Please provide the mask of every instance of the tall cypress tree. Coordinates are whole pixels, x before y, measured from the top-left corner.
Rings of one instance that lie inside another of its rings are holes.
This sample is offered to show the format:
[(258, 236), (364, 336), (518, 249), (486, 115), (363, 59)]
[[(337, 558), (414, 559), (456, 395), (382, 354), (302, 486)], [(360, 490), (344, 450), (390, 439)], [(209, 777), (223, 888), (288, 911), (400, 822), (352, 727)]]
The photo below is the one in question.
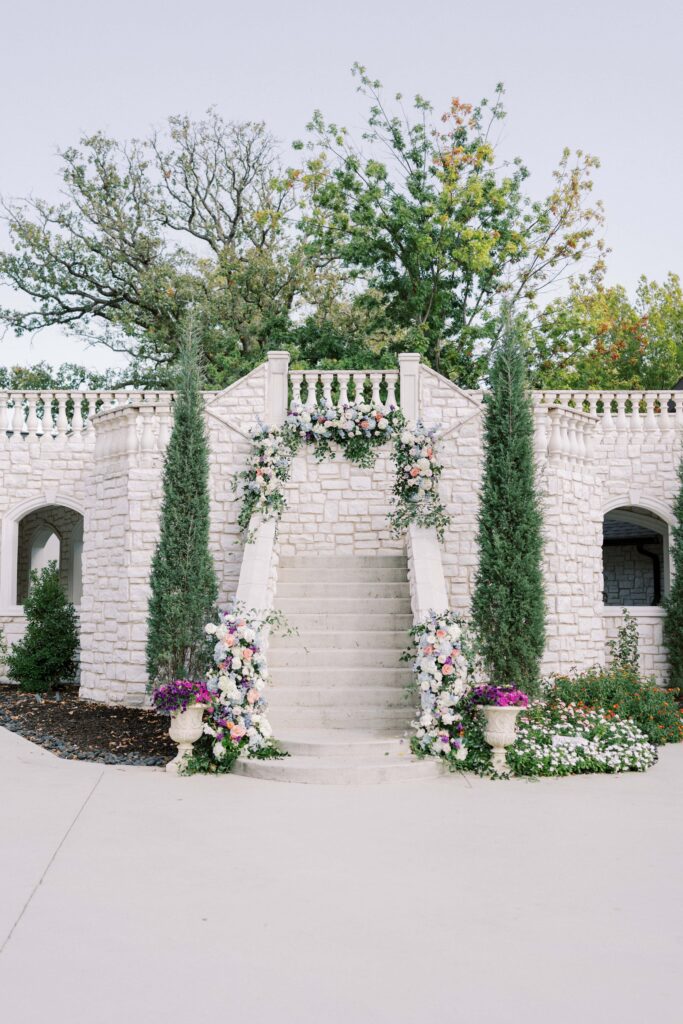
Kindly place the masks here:
[(485, 668), (492, 682), (499, 684), (514, 683), (529, 692), (537, 690), (545, 638), (545, 615), (542, 567), (542, 512), (536, 487), (533, 439), (534, 427), (531, 397), (527, 392), (526, 366), (519, 325), (509, 321), (495, 352), (490, 381), (491, 387), (485, 403), (484, 444), (484, 473), (478, 521), (478, 541), (480, 557), (473, 601), (473, 619)]
[(173, 426), (165, 457), (159, 539), (152, 563), (150, 580), (151, 590), (148, 609), (147, 666), (150, 683), (165, 682), (175, 678), (199, 679), (206, 668), (206, 640), (203, 626), (212, 618), (217, 597), (217, 585), (209, 543), (210, 526), (208, 480), (209, 471), (208, 444), (204, 419), (198, 336), (192, 324), (188, 323), (180, 355), (177, 389), (173, 410)]
[(670, 592), (665, 602), (664, 640), (668, 650), (670, 686), (683, 690), (683, 459), (678, 466), (679, 487), (674, 504), (674, 512), (676, 523), (672, 530), (671, 560), (672, 576)]

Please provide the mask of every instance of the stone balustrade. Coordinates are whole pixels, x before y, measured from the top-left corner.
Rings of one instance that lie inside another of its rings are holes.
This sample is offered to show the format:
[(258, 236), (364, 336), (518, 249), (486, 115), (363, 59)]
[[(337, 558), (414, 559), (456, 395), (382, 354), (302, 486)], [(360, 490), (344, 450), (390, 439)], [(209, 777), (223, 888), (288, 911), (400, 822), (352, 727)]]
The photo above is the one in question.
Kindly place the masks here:
[(300, 404), (308, 408), (323, 405), (331, 407), (340, 407), (352, 401), (366, 401), (378, 408), (398, 407), (398, 400), (396, 392), (399, 376), (398, 371), (335, 370), (337, 371), (314, 370), (312, 371), (290, 371), (291, 399), (293, 404)]
[(172, 392), (147, 392), (144, 403), (135, 399), (126, 405), (101, 408), (92, 421), (96, 432), (95, 456), (99, 461), (121, 455), (164, 451), (170, 435), (172, 424)]
[(544, 390), (533, 392), (535, 405), (550, 408), (557, 407), (587, 413), (599, 419), (602, 431), (645, 432), (668, 434), (683, 426), (683, 392), (670, 390), (652, 391), (607, 391)]
[(78, 435), (87, 429), (94, 414), (99, 411), (149, 401), (150, 395), (157, 399), (159, 394), (138, 390), (96, 391), (74, 389), (70, 390), (22, 390), (0, 391), (0, 437), (4, 432), (9, 438)]

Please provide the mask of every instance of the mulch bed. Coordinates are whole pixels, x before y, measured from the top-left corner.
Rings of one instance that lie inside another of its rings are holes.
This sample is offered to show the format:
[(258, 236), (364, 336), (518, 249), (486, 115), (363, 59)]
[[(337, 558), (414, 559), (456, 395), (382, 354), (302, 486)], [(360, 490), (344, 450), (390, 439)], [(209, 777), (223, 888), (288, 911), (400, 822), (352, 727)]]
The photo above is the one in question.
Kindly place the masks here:
[(168, 736), (168, 718), (153, 711), (106, 705), (78, 699), (77, 687), (68, 687), (53, 695), (39, 695), (21, 692), (16, 686), (0, 683), (0, 725), (64, 758), (118, 764), (157, 766), (166, 764), (178, 751)]

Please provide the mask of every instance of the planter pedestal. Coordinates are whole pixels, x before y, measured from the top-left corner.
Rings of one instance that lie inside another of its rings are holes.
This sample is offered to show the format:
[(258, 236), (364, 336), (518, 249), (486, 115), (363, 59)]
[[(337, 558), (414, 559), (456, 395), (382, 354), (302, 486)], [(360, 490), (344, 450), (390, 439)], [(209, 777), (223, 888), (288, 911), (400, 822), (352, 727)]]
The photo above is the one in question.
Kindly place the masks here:
[(176, 712), (171, 715), (171, 723), (169, 729), (169, 735), (178, 748), (178, 752), (175, 758), (166, 765), (166, 772), (178, 774), (185, 760), (190, 754), (194, 743), (201, 737), (203, 730), (203, 715), (206, 707), (201, 704), (193, 704), (184, 711)]
[(514, 743), (516, 736), (516, 720), (519, 713), (524, 709), (520, 707), (485, 705), (481, 707), (486, 719), (485, 739), (493, 749), (492, 766), (494, 771), (498, 774), (507, 774), (509, 770), (506, 759), (506, 748)]

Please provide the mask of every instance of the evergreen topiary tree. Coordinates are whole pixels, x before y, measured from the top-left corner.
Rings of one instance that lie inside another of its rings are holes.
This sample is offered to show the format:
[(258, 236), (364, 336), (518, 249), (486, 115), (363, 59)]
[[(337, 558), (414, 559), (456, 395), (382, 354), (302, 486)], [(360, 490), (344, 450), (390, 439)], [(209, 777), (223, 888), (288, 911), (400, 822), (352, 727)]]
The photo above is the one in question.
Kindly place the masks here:
[(526, 366), (519, 325), (509, 321), (495, 353), (490, 379), (491, 389), (485, 404), (484, 445), (485, 462), (478, 523), (479, 564), (473, 601), (473, 618), (484, 666), (492, 682), (499, 684), (513, 683), (529, 692), (537, 691), (545, 637), (545, 617), (542, 569), (542, 512), (536, 487), (533, 440), (534, 426), (531, 399), (526, 390)]
[(672, 529), (671, 559), (672, 577), (669, 594), (664, 603), (666, 612), (664, 624), (664, 639), (668, 652), (670, 685), (683, 690), (683, 459), (678, 466), (678, 475), (680, 483), (674, 505), (676, 524)]
[(188, 323), (180, 356), (177, 391), (173, 408), (174, 422), (165, 457), (159, 541), (152, 562), (148, 616), (147, 666), (150, 684), (157, 684), (178, 678), (199, 679), (206, 668), (207, 647), (204, 625), (214, 617), (217, 587), (212, 557), (209, 550), (209, 532), (210, 528), (208, 478), (209, 473), (208, 442), (205, 427), (199, 356), (199, 341), (193, 325)]
[(39, 573), (35, 570), (31, 572), (31, 583), (28, 596), (24, 604), (27, 626), (24, 637), (13, 645), (7, 660), (9, 678), (18, 682), (22, 691), (43, 692), (56, 688), (61, 682), (73, 682), (77, 668), (76, 657), (79, 641), (75, 607), (67, 599), (60, 581), (57, 563), (53, 561)]

